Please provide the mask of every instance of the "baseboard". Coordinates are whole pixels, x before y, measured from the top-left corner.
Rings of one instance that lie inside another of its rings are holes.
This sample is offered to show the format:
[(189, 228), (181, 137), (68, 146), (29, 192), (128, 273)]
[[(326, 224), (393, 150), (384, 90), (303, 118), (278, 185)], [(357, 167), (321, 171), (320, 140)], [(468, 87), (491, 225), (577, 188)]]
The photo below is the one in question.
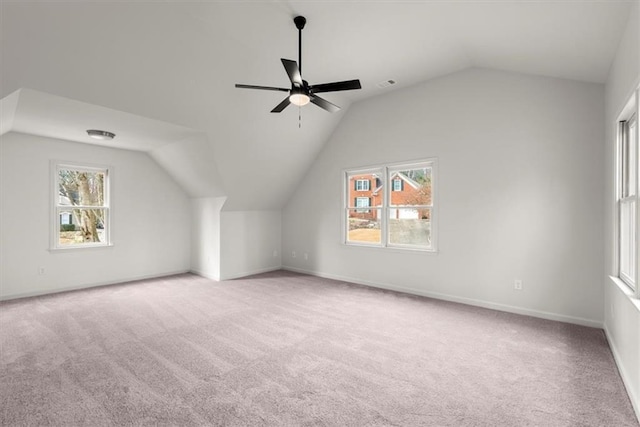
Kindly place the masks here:
[(195, 269), (191, 269), (189, 272), (196, 275), (212, 280), (216, 281), (220, 281), (220, 277), (219, 276), (215, 276), (205, 272)]
[(221, 274), (220, 281), (237, 279), (253, 275), (258, 274), (275, 271), (283, 269), (283, 266), (274, 266), (243, 272), (235, 273), (228, 275)]
[(628, 395), (635, 412), (635, 414), (640, 424), (640, 396), (634, 395), (631, 385), (632, 380), (620, 358), (619, 353), (616, 347), (615, 343), (612, 339), (606, 324), (605, 323), (604, 328), (605, 335), (612, 353), (619, 372)]
[(574, 324), (602, 329), (604, 324), (599, 321), (583, 318), (570, 316), (554, 313), (535, 310), (486, 301), (433, 292), (412, 289), (385, 283), (374, 282), (355, 278), (308, 270), (283, 265), (282, 269), (324, 278), (354, 283), (383, 289), (390, 290), (437, 299), (501, 311), (517, 314)]
[(104, 286), (114, 285), (142, 280), (153, 279), (189, 273), (189, 270), (180, 270), (178, 271), (155, 274), (130, 277), (125, 279), (112, 281), (98, 282), (83, 285), (60, 288), (52, 289), (39, 290), (23, 293), (4, 296), (0, 296), (0, 301), (4, 301), (53, 294), (97, 287)]

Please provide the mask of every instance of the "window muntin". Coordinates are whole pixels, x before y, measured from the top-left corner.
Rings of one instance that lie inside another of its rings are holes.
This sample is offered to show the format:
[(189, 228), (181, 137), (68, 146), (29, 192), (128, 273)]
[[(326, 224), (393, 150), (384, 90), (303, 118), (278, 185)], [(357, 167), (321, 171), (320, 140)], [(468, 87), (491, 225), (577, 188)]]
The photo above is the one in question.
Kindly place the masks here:
[(619, 220), (618, 229), (618, 261), (619, 277), (632, 289), (636, 290), (638, 234), (637, 226), (638, 218), (637, 206), (638, 202), (638, 167), (639, 163), (637, 117), (634, 113), (630, 118), (619, 122), (619, 183), (618, 216)]
[(63, 164), (57, 164), (54, 173), (54, 207), (53, 240), (52, 245), (53, 249), (105, 246), (110, 244), (109, 173), (108, 168), (102, 168)]
[[(345, 172), (345, 243), (363, 245), (435, 251), (435, 243), (433, 225), (434, 208), (432, 199), (435, 159), (403, 165), (392, 165), (366, 170)], [(375, 183), (375, 188), (365, 193), (359, 192), (358, 180)], [(368, 197), (369, 208), (365, 210), (366, 205), (365, 196)], [(384, 191), (387, 186), (392, 189), (389, 193)]]

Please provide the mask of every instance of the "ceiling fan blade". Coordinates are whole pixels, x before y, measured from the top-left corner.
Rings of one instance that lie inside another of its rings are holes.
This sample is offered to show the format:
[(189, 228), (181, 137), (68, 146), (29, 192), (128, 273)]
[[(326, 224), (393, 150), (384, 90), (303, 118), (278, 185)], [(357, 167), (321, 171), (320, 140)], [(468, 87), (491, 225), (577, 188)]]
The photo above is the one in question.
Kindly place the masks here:
[(287, 97), (279, 104), (273, 109), (272, 108), (271, 113), (279, 113), (283, 111), (290, 103), (289, 97)]
[(310, 87), (311, 92), (316, 93), (326, 92), (343, 91), (348, 90), (361, 89), (361, 85), (359, 79), (352, 80), (339, 82), (328, 83), (315, 85)]
[(340, 107), (324, 99), (319, 97), (312, 94), (311, 97), (310, 102), (330, 112), (336, 112), (340, 110)]
[(289, 90), (290, 89), (274, 87), (262, 86), (249, 85), (241, 84), (236, 84), (235, 86), (236, 88), (257, 89), (263, 90), (280, 91), (288, 92)]
[(303, 86), (303, 82), (298, 66), (296, 62), (291, 60), (281, 58), (282, 63), (287, 73), (292, 84), (298, 86)]

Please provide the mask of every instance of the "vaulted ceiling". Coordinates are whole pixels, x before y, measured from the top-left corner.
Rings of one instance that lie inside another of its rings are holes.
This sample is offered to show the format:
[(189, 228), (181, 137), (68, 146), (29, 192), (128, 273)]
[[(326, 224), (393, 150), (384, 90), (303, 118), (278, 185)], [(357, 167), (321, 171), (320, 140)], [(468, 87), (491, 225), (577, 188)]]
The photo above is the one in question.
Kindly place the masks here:
[[(337, 2), (297, 1), (241, 2), (18, 2), (0, 2), (1, 66), (0, 98), (5, 98), (21, 88), (33, 89), (14, 96), (12, 125), (0, 128), (88, 143), (84, 129), (101, 126), (118, 134), (113, 146), (148, 151), (194, 196), (228, 195), (227, 209), (279, 209), (285, 203), (323, 145), (345, 114), (365, 99), (470, 67), (482, 67), (604, 84), (630, 10), (630, 1), (506, 1), (390, 2), (345, 1)], [(289, 83), (279, 58), (297, 59), (297, 32), (291, 19), (300, 13), (309, 20), (303, 34), (303, 75), (308, 82), (317, 83), (360, 78), (363, 90), (325, 94), (325, 98), (343, 107), (341, 112), (331, 114), (312, 105), (300, 108), (288, 107), (281, 115), (268, 112), (283, 99), (283, 93), (235, 89), (235, 82), (286, 87)], [(395, 86), (379, 88), (377, 83), (390, 79), (397, 81)]]

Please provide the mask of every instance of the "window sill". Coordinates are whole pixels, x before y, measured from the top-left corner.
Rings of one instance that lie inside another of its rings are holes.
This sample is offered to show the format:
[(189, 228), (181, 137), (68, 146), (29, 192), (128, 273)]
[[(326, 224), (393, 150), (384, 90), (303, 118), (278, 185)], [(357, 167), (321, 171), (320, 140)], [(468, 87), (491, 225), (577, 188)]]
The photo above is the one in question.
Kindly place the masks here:
[(381, 250), (394, 253), (414, 253), (432, 255), (437, 255), (438, 251), (435, 249), (424, 249), (405, 247), (393, 247), (377, 245), (365, 244), (351, 243), (347, 243), (343, 242), (343, 246), (368, 249)]
[(48, 248), (49, 252), (54, 253), (60, 253), (80, 251), (99, 249), (104, 249), (114, 247), (113, 243), (109, 243), (111, 244), (97, 245), (75, 246), (70, 247)]
[(636, 309), (640, 312), (640, 299), (636, 296), (634, 291), (620, 279), (617, 277), (609, 276), (610, 279), (630, 301), (632, 305), (634, 305)]

